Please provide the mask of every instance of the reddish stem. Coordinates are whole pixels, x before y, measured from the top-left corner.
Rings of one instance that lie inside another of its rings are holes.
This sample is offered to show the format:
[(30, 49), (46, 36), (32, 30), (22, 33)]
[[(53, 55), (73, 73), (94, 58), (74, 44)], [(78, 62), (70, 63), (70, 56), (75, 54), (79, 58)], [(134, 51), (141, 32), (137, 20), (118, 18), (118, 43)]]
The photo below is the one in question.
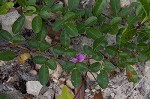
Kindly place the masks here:
[(82, 82), (78, 90), (77, 91), (77, 92), (74, 97), (74, 99), (76, 99), (76, 98), (80, 91), (86, 79), (87, 73), (88, 72), (86, 72), (83, 78), (84, 78), (82, 81)]

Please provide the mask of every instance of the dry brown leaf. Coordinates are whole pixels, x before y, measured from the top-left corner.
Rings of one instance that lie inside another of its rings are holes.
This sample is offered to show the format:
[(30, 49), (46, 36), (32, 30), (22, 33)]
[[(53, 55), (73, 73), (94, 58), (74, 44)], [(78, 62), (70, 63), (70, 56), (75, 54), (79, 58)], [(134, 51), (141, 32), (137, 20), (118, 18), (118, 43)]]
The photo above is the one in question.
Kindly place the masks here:
[(24, 64), (26, 60), (27, 60), (31, 57), (29, 53), (25, 53), (18, 55), (17, 59), (18, 59), (19, 64)]
[(101, 91), (99, 93), (95, 93), (94, 98), (95, 99), (103, 99), (103, 97)]

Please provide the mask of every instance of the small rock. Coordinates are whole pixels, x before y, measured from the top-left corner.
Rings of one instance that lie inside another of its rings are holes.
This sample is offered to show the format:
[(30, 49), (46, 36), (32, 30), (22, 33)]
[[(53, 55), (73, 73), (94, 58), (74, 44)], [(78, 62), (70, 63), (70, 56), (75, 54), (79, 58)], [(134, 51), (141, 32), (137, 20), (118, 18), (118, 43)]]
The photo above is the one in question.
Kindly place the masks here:
[(50, 44), (51, 44), (52, 40), (49, 36), (46, 36), (45, 40)]
[(54, 91), (51, 89), (49, 89), (42, 95), (48, 98), (49, 99), (53, 99), (54, 97)]
[(98, 61), (95, 61), (97, 60), (91, 59), (89, 60), (90, 64), (92, 64)]
[(42, 87), (42, 86), (39, 81), (28, 81), (26, 84), (27, 92), (28, 94), (32, 94), (33, 95), (38, 96), (40, 91)]
[(92, 89), (92, 92), (96, 92), (96, 90), (94, 89)]
[(99, 85), (95, 86), (95, 89), (97, 90), (101, 89)]
[(4, 66), (5, 62), (4, 61), (0, 61), (0, 66)]
[(91, 91), (88, 89), (86, 89), (85, 92), (88, 93)]
[(115, 96), (115, 94), (113, 93), (111, 93), (111, 98), (114, 98)]
[(37, 75), (37, 71), (35, 70), (30, 70), (29, 72), (32, 76), (36, 76)]
[[(96, 73), (92, 73), (92, 74), (90, 72), (87, 72), (87, 76), (90, 81), (95, 81), (95, 78), (97, 78), (97, 74)], [(92, 74), (94, 74), (92, 75)], [(93, 76), (94, 75), (94, 77)], [(95, 78), (94, 78), (95, 77)]]
[(64, 82), (65, 82), (66, 79), (64, 78), (60, 78), (59, 81)]
[(60, 64), (57, 64), (57, 66), (56, 70), (53, 71), (55, 72), (53, 72), (51, 77), (55, 79), (57, 79), (61, 76), (62, 70), (62, 66), (61, 68)]
[(36, 70), (39, 70), (40, 69), (42, 65), (38, 64), (36, 64), (35, 67)]
[(25, 28), (30, 29), (32, 29), (32, 21), (35, 16), (38, 16), (34, 14), (31, 16), (25, 16)]
[(69, 88), (74, 89), (74, 86), (73, 86), (71, 81), (69, 79), (68, 81), (67, 79), (66, 84)]
[(12, 10), (12, 11), (4, 15), (1, 15), (0, 17), (1, 21), (2, 29), (9, 31), (8, 32), (13, 34), (12, 31), (12, 26), (14, 22), (18, 19), (19, 16), (20, 18), (20, 15), (17, 10)]

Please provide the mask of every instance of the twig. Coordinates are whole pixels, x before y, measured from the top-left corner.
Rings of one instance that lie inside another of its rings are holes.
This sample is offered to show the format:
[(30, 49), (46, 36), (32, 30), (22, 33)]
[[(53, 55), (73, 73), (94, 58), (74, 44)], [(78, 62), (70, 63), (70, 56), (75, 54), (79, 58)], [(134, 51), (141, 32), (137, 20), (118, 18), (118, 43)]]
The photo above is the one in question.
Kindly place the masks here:
[(80, 91), (86, 79), (87, 73), (86, 71), (86, 73), (83, 80), (82, 81), (82, 82), (78, 90), (77, 91), (77, 92), (74, 97), (74, 99), (76, 99), (76, 98)]

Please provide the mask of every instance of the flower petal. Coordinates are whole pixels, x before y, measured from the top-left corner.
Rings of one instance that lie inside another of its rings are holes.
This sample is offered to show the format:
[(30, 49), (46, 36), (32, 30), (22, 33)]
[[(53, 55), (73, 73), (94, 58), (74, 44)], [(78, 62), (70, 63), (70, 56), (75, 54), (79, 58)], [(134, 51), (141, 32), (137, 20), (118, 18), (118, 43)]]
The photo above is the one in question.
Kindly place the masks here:
[(78, 57), (78, 62), (81, 62), (85, 60), (85, 55), (84, 54), (80, 54)]
[(79, 61), (78, 60), (77, 58), (72, 58), (72, 60), (71, 61), (75, 63)]

